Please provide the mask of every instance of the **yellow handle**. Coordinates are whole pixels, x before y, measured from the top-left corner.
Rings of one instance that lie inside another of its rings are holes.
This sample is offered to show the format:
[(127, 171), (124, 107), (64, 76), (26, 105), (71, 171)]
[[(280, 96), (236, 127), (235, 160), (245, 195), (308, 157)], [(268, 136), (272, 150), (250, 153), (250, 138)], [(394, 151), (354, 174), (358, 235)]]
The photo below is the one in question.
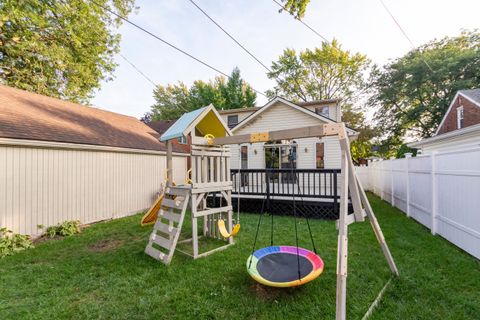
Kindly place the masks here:
[(215, 137), (215, 136), (211, 134), (207, 134), (203, 137), (207, 140), (207, 144), (211, 146), (212, 145), (213, 145)]
[(188, 170), (187, 173), (187, 177), (185, 181), (185, 184), (192, 184), (193, 182), (191, 178), (192, 170), (192, 168)]

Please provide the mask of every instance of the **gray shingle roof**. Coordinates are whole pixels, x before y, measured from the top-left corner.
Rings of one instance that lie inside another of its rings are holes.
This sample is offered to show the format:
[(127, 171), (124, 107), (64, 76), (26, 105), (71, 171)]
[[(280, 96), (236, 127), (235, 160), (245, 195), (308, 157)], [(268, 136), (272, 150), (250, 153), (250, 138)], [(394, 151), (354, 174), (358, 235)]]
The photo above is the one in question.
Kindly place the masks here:
[(465, 90), (460, 90), (459, 92), (468, 97), (475, 102), (480, 105), (480, 89), (467, 89)]

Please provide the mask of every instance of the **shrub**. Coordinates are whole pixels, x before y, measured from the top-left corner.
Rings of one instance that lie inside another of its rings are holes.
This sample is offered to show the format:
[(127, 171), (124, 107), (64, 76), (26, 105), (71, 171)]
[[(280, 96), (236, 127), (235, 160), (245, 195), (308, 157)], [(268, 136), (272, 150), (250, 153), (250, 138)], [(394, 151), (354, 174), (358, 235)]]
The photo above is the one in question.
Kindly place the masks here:
[(66, 221), (62, 223), (55, 226), (51, 226), (46, 229), (45, 235), (51, 238), (52, 238), (58, 235), (59, 236), (67, 237), (81, 232), (80, 223), (81, 222), (77, 220), (75, 221)]
[(30, 236), (20, 234), (16, 234), (6, 228), (0, 228), (0, 258), (3, 258), (7, 256), (12, 255), (17, 252), (30, 248), (34, 247), (31, 240)]

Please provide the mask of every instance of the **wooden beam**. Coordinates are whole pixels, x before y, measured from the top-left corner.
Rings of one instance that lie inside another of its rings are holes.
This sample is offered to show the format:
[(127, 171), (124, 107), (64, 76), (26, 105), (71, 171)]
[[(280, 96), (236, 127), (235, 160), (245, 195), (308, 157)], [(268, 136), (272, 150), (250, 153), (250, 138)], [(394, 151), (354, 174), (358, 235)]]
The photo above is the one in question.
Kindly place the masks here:
[[(326, 124), (314, 126), (282, 130), (258, 133), (250, 134), (236, 135), (228, 137), (215, 138), (213, 145), (219, 145), (248, 143), (263, 142), (279, 140), (286, 140), (303, 138), (314, 137), (319, 137), (337, 135), (342, 139), (345, 131), (346, 133), (344, 123), (335, 123), (333, 124)], [(196, 142), (200, 142), (198, 139)]]

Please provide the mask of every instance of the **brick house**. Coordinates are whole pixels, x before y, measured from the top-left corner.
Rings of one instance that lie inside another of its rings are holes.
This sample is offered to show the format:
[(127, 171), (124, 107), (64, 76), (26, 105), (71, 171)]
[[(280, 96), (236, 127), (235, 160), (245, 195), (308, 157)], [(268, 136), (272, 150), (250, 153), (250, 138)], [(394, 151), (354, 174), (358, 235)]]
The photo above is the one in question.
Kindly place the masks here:
[(457, 92), (442, 120), (434, 136), (417, 142), (410, 143), (409, 147), (420, 149), (422, 153), (427, 154), (437, 151), (445, 151), (458, 150), (480, 145), (480, 89), (471, 89), (467, 90), (461, 90)]

